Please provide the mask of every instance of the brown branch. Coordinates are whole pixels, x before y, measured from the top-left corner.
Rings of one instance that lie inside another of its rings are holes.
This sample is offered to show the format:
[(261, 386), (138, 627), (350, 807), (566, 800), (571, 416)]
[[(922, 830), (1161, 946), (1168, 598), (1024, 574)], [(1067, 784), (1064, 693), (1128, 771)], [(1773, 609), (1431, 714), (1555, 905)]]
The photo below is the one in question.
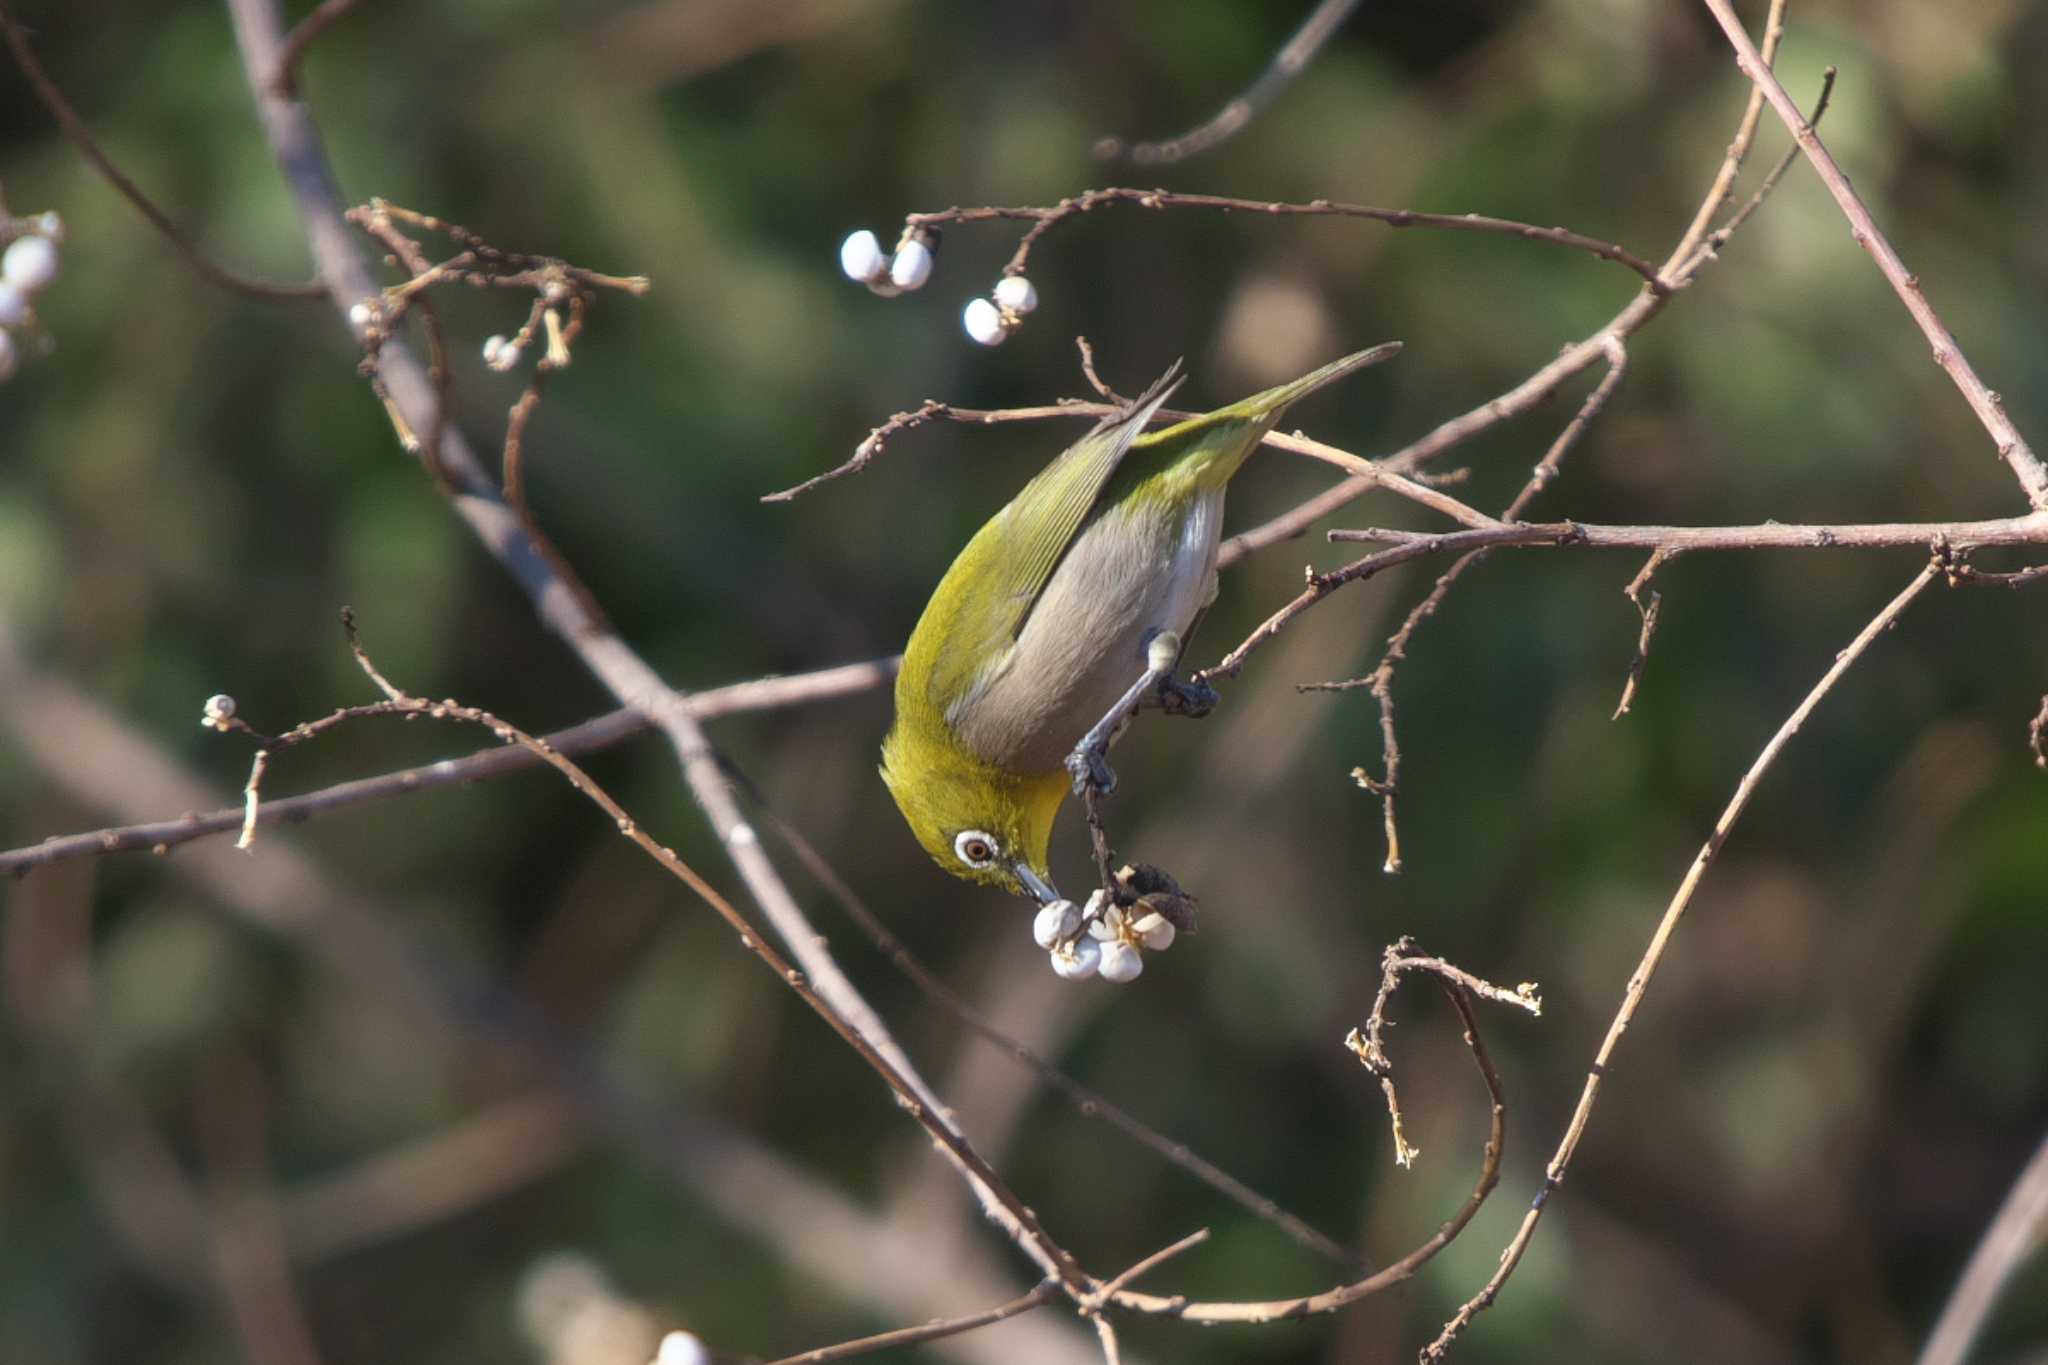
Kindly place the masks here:
[[(842, 464), (789, 488), (761, 496), (762, 502), (787, 502), (820, 485), (861, 471), (880, 453), (889, 437), (939, 419), (987, 426), (1062, 418), (1101, 418), (1122, 412), (1125, 405), (1066, 399), (1055, 404), (992, 410), (960, 408), (937, 400), (927, 400), (917, 408), (897, 413), (871, 433)], [(1381, 488), (1469, 527), (1494, 527), (1499, 522), (1451, 495), (1389, 467), (1329, 444), (1294, 433), (1272, 431), (1262, 437), (1262, 444), (1339, 468), (1367, 486)], [(1164, 407), (1154, 414), (1153, 425), (1182, 421), (1200, 414)], [(1388, 357), (1398, 352), (1401, 343), (1387, 343), (1379, 349)], [(1242, 557), (1241, 553), (1223, 556), (1224, 567)]]
[(296, 70), (307, 47), (329, 27), (354, 8), (359, 0), (321, 0), (320, 4), (287, 34), (270, 81), (271, 88), (280, 95), (290, 96), (296, 93)]
[[(1618, 719), (1629, 712), (1644, 673), (1652, 640), (1658, 625), (1662, 595), (1648, 586), (1658, 569), (1675, 556), (1676, 552), (1660, 547), (1654, 551), (1634, 578), (1622, 590), (1638, 612), (1641, 622), (1637, 645), (1629, 666), (1618, 704), (1610, 719)], [(1642, 595), (1648, 591), (1647, 604)]]
[[(1576, 375), (1602, 361), (1610, 338), (1625, 342), (1657, 316), (1672, 296), (1645, 288), (1602, 327), (1560, 353), (1513, 388), (1440, 425), (1409, 445), (1377, 462), (1382, 472), (1412, 474), (1439, 456), (1491, 428), (1533, 410)], [(1304, 533), (1311, 525), (1356, 500), (1376, 485), (1365, 478), (1350, 478), (1260, 525), (1224, 542), (1218, 564), (1225, 568), (1243, 556)], [(1706, 266), (1718, 259), (1719, 249), (1782, 174), (1782, 161), (1750, 203), (1704, 244), (1691, 246), (1697, 240), (1690, 229), (1659, 274), (1677, 290), (1689, 286)], [(1746, 115), (1704, 204), (1719, 205), (1750, 147), (1755, 120)], [(1830, 71), (1813, 118), (1818, 121), (1834, 80)], [(1773, 15), (1782, 14), (1782, 0), (1774, 0)]]
[(1518, 1265), (1553, 1194), (1559, 1188), (1588, 1125), (1604, 1078), (1610, 1073), (1613, 1057), (1635, 1016), (1672, 937), (1703, 879), (1766, 773), (1825, 696), (1868, 649), (1942, 573), (1939, 559), (1932, 559), (1861, 630), (1777, 730), (1746, 771), (1660, 919), (1626, 989), (1589, 1071), (1580, 1097), (1529, 1208), (1502, 1255), (1500, 1265), (1481, 1290), (1460, 1308), (1422, 1355), (1425, 1361), (1442, 1360), (1450, 1345), (1478, 1313), (1490, 1306)]
[[(539, 616), (620, 701), (647, 713), (675, 751), (687, 785), (758, 906), (794, 954), (820, 998), (910, 1085), (927, 1117), (945, 1112), (877, 1014), (842, 971), (758, 845), (688, 704), (624, 640), (599, 628), (536, 549), (458, 431), (450, 429), (439, 453), (452, 487), (450, 503), (532, 600)], [(267, 87), (283, 47), (282, 25), (275, 0), (227, 0), (244, 70), (267, 141), (281, 168), (329, 296), (344, 317), (361, 301), (379, 293), (342, 217), (344, 203), (315, 122), (304, 104)], [(987, 1183), (944, 1142), (939, 1147), (959, 1167), (987, 1214), (1048, 1274), (1072, 1275), (1071, 1263), (1009, 1210), (1014, 1197)], [(431, 384), (400, 339), (385, 345), (379, 366), (394, 410), (416, 430), (428, 426), (435, 400)]]
[(2008, 464), (2033, 507), (2048, 511), (2048, 470), (2011, 423), (1998, 394), (1983, 383), (1928, 300), (1916, 275), (1908, 270), (1831, 154), (1744, 30), (1728, 0), (1703, 0), (1737, 53), (1739, 70), (1760, 89), (1798, 144), (1851, 225), (1853, 241), (1867, 250), (1930, 344), (1935, 362), (1946, 371), (1994, 442), (2000, 458)]
[(1316, 1294), (1286, 1299), (1254, 1301), (1192, 1301), (1183, 1296), (1168, 1297), (1124, 1291), (1115, 1296), (1113, 1305), (1125, 1311), (1203, 1324), (1237, 1323), (1256, 1324), (1331, 1312), (1407, 1280), (1462, 1232), (1497, 1183), (1505, 1136), (1505, 1101), (1500, 1079), (1478, 1031), (1470, 997), (1462, 985), (1446, 979), (1444, 987), (1464, 1026), (1464, 1037), (1487, 1090), (1490, 1102), (1490, 1122), (1479, 1175), (1471, 1194), (1450, 1219), (1418, 1247), (1380, 1271), (1359, 1280)]
[[(262, 802), (257, 826), (303, 822), (331, 811), (435, 788), (501, 777), (537, 767), (541, 760), (523, 749), (500, 746), (458, 758), (337, 784), (308, 794)], [(145, 850), (162, 855), (181, 844), (242, 828), (245, 812), (241, 806), (162, 821), (121, 826), (46, 839), (42, 843), (0, 852), (0, 874), (23, 875), (38, 866), (115, 852)], [(888, 682), (901, 660), (893, 657), (782, 677), (769, 677), (689, 694), (687, 703), (693, 716), (701, 720), (818, 702), (861, 693)], [(571, 755), (603, 749), (650, 730), (653, 722), (637, 708), (625, 707), (542, 737), (551, 747)]]
[(1540, 1016), (1542, 1006), (1534, 983), (1523, 983), (1512, 991), (1498, 987), (1440, 958), (1417, 955), (1414, 939), (1404, 936), (1383, 950), (1382, 980), (1364, 1030), (1353, 1029), (1344, 1042), (1379, 1081), (1387, 1103), (1396, 1164), (1408, 1168), (1421, 1154), (1408, 1140), (1391, 1063), (1384, 1048), (1384, 1031), (1391, 1025), (1386, 1012), (1406, 972), (1421, 970), (1437, 976), (1449, 992), (1463, 990), (1495, 1002), (1515, 1006)]
[(670, 848), (657, 842), (578, 764), (512, 724), (480, 708), (412, 696), (386, 679), (375, 667), (361, 645), (351, 613), (344, 609), (342, 621), (358, 664), (397, 712), (483, 727), (505, 743), (517, 744), (560, 773), (570, 785), (611, 819), (618, 831), (700, 898), (738, 934), (741, 946), (762, 962), (871, 1067), (895, 1093), (901, 1105), (953, 1159), (991, 1191), (1028, 1241), (1060, 1266), (1060, 1281), (1075, 1293), (1085, 1292), (1087, 1278), (1070, 1256), (1044, 1232), (1035, 1215), (1001, 1180), (952, 1124), (923, 1099), (919, 1087), (823, 997), (796, 967), (770, 946), (748, 919)]
[[(1378, 705), (1382, 740), (1382, 778), (1374, 779), (1361, 767), (1352, 769), (1354, 781), (1380, 798), (1387, 851), (1382, 870), (1393, 876), (1402, 872), (1397, 808), (1401, 754), (1396, 725), (1392, 683), (1418, 628), (1436, 613), (1459, 578), (1488, 555), (1487, 547), (1466, 551), (1436, 582), (1428, 594), (1411, 609), (1401, 626), (1389, 640), (1377, 667), (1366, 677), (1339, 684), (1302, 684), (1301, 691), (1346, 690), (1367, 686)], [(1626, 373), (1627, 352), (1618, 338), (1607, 338), (1608, 370), (1545, 453), (1503, 514), (1502, 521), (1513, 521), (1558, 474), (1562, 460), (1604, 408)]]
[(2044, 694), (2040, 708), (2027, 726), (2029, 745), (2034, 755), (2037, 767), (2048, 769), (2048, 694)]
[[(1175, 1139), (1158, 1132), (1098, 1092), (1073, 1079), (1051, 1061), (1001, 1029), (912, 954), (906, 946), (796, 827), (776, 812), (748, 785), (771, 825), (828, 895), (860, 928), (888, 960), (926, 996), (968, 1030), (1038, 1076), (1084, 1118), (1099, 1120), (1293, 1239), (1299, 1245), (1348, 1269), (1371, 1269), (1364, 1254), (1339, 1243)], [(1104, 872), (1110, 886), (1122, 884), (1112, 873)]]
[(164, 237), (200, 276), (223, 288), (246, 297), (275, 300), (318, 298), (323, 291), (317, 283), (285, 286), (245, 276), (216, 262), (202, 252), (193, 238), (170, 218), (101, 148), (82, 119), (41, 64), (20, 25), (5, 0), (0, 0), (0, 34), (35, 94), (77, 149), (108, 183)]
[(1917, 1365), (1961, 1365), (2011, 1277), (2032, 1253), (2048, 1242), (2048, 1139), (2043, 1140), (2023, 1169), (1981, 1239), (1917, 1359)]
[[(275, 840), (254, 860), (203, 846), (173, 868), (227, 922), (287, 945), (313, 963), (420, 1019), (432, 1039), (447, 1039), (493, 1067), (509, 1058), (536, 1077), (576, 1123), (708, 1208), (721, 1222), (776, 1249), (793, 1267), (852, 1302), (880, 1304), (911, 1319), (934, 1316), (1016, 1292), (976, 1254), (929, 1264), (929, 1242), (900, 1223), (877, 1217), (807, 1170), (729, 1128), (672, 1092), (656, 1094), (603, 1053), (562, 1033), (523, 996), (463, 957), (431, 946), (373, 902), (337, 889), (285, 840)], [(213, 794), (154, 745), (59, 680), (29, 669), (0, 610), (0, 729), (69, 801), (134, 818), (145, 809), (218, 804)], [(81, 1061), (50, 1074), (53, 1095), (73, 1086), (84, 1103), (66, 1109), (67, 1134), (118, 1243), (160, 1280), (183, 1292), (204, 1293), (201, 1209), (172, 1159), (138, 1115), (122, 1114), (114, 1086)], [(0, 949), (16, 943), (15, 928), (46, 930), (59, 919), (38, 903), (74, 884), (72, 878), (37, 878), (13, 897), (38, 913), (0, 916)], [(4, 1001), (10, 1009), (29, 1005), (27, 984)], [(1050, 1325), (1023, 1331), (1047, 1345), (1056, 1332)], [(76, 979), (54, 969), (36, 977), (55, 985)]]
[[(1855, 549), (1925, 547), (1939, 542), (1956, 550), (2048, 543), (2048, 510), (2004, 518), (1947, 522), (1804, 524), (1771, 522), (1734, 526), (1698, 526), (1615, 525), (1570, 521), (1543, 523), (1516, 522), (1449, 532), (1423, 532), (1386, 528), (1329, 531), (1332, 542), (1386, 543), (1396, 548), (1366, 559), (1401, 553), (1389, 563), (1405, 562), (1417, 555), (1492, 546), (1564, 546), (1664, 550), (1667, 555), (1698, 551), (1731, 551), (1777, 549)], [(1380, 569), (1361, 561), (1322, 577), (1368, 576)]]
[(1253, 200), (1210, 194), (1174, 192), (1160, 188), (1104, 187), (1066, 198), (1053, 205), (957, 207), (905, 215), (907, 230), (1008, 219), (1033, 223), (1002, 271), (1009, 276), (1025, 270), (1031, 251), (1050, 230), (1069, 219), (1105, 206), (1125, 204), (1156, 211), (1178, 208), (1201, 208), (1278, 217), (1336, 217), (1376, 221), (1396, 228), (1419, 227), (1477, 232), (1549, 243), (1619, 263), (1641, 277), (1650, 291), (1665, 294), (1676, 286), (1662, 277), (1655, 266), (1619, 245), (1558, 227), (1547, 227), (1474, 213), (1450, 214), (1342, 203), (1321, 199), (1298, 203)]
[(1058, 1281), (1048, 1279), (1026, 1293), (994, 1308), (977, 1313), (894, 1330), (843, 1342), (770, 1361), (766, 1365), (819, 1365), (897, 1347), (905, 1347), (964, 1333), (997, 1323), (1053, 1302), (1062, 1295)]
[(1126, 157), (1135, 165), (1171, 164), (1201, 154), (1234, 136), (1274, 102), (1313, 59), (1357, 7), (1360, 0), (1323, 0), (1275, 55), (1263, 72), (1245, 89), (1204, 122), (1172, 138), (1127, 145), (1115, 137), (1102, 138), (1095, 147), (1096, 158), (1106, 161)]

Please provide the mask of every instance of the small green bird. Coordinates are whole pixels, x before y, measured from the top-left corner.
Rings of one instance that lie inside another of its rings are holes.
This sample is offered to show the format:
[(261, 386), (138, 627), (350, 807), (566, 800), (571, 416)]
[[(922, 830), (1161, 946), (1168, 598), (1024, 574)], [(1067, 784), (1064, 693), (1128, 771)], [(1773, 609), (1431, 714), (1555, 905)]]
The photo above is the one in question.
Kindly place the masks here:
[(1153, 433), (1144, 430), (1179, 382), (1174, 370), (1063, 452), (973, 536), (936, 588), (905, 649), (895, 695), (896, 719), (883, 745), (881, 773), (919, 842), (948, 873), (1052, 903), (1059, 899), (1048, 873), (1047, 850), (1055, 816), (1069, 790), (1114, 784), (1102, 754), (1120, 726), (1156, 690), (1162, 704), (1200, 714), (1215, 694), (1172, 681), (1184, 636), (1214, 595), (1226, 485), (1291, 404), (1328, 383), (1396, 353), (1398, 342), (1345, 357), (1288, 384)]

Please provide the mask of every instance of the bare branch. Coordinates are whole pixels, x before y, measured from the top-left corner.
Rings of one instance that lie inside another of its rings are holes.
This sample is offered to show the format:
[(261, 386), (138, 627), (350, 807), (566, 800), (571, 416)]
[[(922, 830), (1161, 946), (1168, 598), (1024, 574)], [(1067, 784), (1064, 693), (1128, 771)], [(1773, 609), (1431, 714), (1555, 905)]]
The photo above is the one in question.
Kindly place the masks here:
[(329, 27), (354, 8), (359, 0), (323, 0), (287, 34), (271, 79), (271, 88), (281, 95), (289, 96), (295, 93), (297, 67), (307, 47)]
[[(541, 759), (523, 749), (499, 746), (466, 756), (342, 783), (299, 796), (261, 802), (257, 826), (302, 822), (330, 812), (402, 795), (509, 775), (539, 767)], [(245, 807), (235, 807), (145, 824), (134, 824), (51, 838), (39, 844), (0, 852), (0, 874), (22, 875), (36, 867), (72, 859), (124, 851), (147, 850), (161, 855), (181, 844), (244, 827)], [(787, 676), (764, 678), (691, 693), (686, 700), (693, 716), (702, 720), (830, 700), (871, 690), (893, 677), (901, 658), (893, 657)], [(649, 731), (653, 722), (637, 708), (625, 707), (543, 737), (547, 744), (566, 755), (593, 752)]]
[(2048, 1240), (2048, 1139), (2044, 1139), (2020, 1174), (1978, 1244), (1917, 1360), (1917, 1365), (1962, 1365), (2007, 1283), (2025, 1260)]
[(1527, 1213), (1502, 1255), (1500, 1265), (1481, 1290), (1461, 1307), (1423, 1354), (1424, 1361), (1439, 1361), (1473, 1318), (1493, 1302), (1524, 1254), (1552, 1194), (1558, 1189), (1590, 1121), (1603, 1079), (1610, 1073), (1612, 1060), (1642, 1001), (1674, 933), (1703, 879), (1767, 772), (1816, 707), (1867, 650), (1941, 574), (1940, 560), (1930, 560), (1899, 593), (1869, 621), (1777, 730), (1746, 771), (1660, 919), (1638, 965), (1630, 977), (1621, 1002), (1586, 1077), (1582, 1093)]
[(282, 285), (247, 277), (210, 259), (187, 233), (111, 160), (37, 58), (24, 30), (18, 23), (5, 0), (0, 0), (0, 34), (39, 100), (88, 162), (170, 243), (194, 271), (213, 284), (245, 297), (274, 300), (318, 298), (323, 291), (318, 284)]
[[(683, 699), (623, 640), (595, 623), (536, 548), (457, 430), (448, 431), (439, 460), (453, 486), (451, 504), (533, 600), (539, 615), (618, 699), (647, 713), (674, 749), (690, 790), (761, 910), (799, 961), (818, 995), (919, 1097), (920, 1109), (964, 1148), (942, 1105), (896, 1043), (878, 1014), (846, 977), (761, 850), (755, 832), (743, 819), (706, 738)], [(347, 230), (340, 193), (311, 113), (303, 103), (268, 88), (282, 51), (283, 35), (276, 0), (228, 0), (240, 54), (264, 132), (284, 174), (331, 300), (343, 315), (379, 292)], [(1016, 1200), (973, 1170), (971, 1162), (961, 1168), (984, 1210), (1046, 1272), (1071, 1282), (1080, 1275), (1068, 1258), (1011, 1209)], [(415, 431), (433, 427), (436, 399), (432, 386), (399, 338), (386, 344), (380, 367), (393, 405)], [(951, 1143), (940, 1143), (953, 1161), (961, 1159)]]
[(1998, 394), (1983, 383), (1926, 297), (1917, 276), (1907, 269), (1840, 167), (1747, 34), (1727, 0), (1703, 0), (1737, 53), (1739, 69), (1759, 88), (1790, 132), (1851, 224), (1853, 240), (1868, 251), (1929, 342), (1935, 362), (1946, 371), (1992, 439), (2000, 456), (2012, 470), (2032, 506), (2048, 511), (2048, 469), (2011, 423)]
[(1202, 124), (1172, 138), (1125, 145), (1119, 138), (1105, 137), (1096, 144), (1095, 155), (1104, 162), (1126, 156), (1135, 165), (1171, 164), (1201, 154), (1234, 136), (1274, 102), (1305, 68), (1357, 7), (1360, 0), (1322, 0), (1253, 82)]
[(1105, 206), (1129, 204), (1147, 210), (1198, 208), (1281, 217), (1341, 217), (1379, 222), (1396, 228), (1421, 227), (1508, 236), (1565, 247), (1621, 264), (1645, 280), (1645, 287), (1661, 296), (1675, 287), (1655, 266), (1621, 246), (1559, 227), (1547, 227), (1484, 215), (1435, 213), (1336, 202), (1324, 199), (1298, 203), (1254, 200), (1209, 194), (1175, 192), (1159, 188), (1109, 187), (1092, 189), (1050, 205), (957, 207), (905, 215), (907, 229), (1004, 220), (1033, 222), (1003, 270), (1007, 276), (1022, 273), (1036, 244), (1052, 229), (1067, 220)]

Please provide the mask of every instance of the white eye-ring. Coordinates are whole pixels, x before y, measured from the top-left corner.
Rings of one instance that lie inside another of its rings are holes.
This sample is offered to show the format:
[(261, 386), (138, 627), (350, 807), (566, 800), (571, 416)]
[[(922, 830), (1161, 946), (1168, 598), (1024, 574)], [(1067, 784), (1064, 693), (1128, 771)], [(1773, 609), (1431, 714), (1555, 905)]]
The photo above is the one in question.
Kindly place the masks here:
[(964, 830), (957, 835), (954, 842), (955, 854), (968, 866), (975, 869), (985, 868), (993, 864), (999, 855), (1000, 849), (998, 842), (993, 836), (978, 830)]

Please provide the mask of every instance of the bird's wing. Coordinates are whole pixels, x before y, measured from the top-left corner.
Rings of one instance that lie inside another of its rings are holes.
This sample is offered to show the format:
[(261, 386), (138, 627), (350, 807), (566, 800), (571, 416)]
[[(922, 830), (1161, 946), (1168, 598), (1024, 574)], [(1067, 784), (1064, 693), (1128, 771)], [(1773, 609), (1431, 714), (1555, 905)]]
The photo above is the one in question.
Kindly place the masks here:
[(942, 713), (950, 713), (998, 669), (1055, 569), (1131, 445), (1180, 382), (1178, 362), (1135, 401), (1091, 430), (1037, 475), (968, 544), (940, 584), (906, 651), (906, 672), (913, 656), (931, 650), (928, 699)]

